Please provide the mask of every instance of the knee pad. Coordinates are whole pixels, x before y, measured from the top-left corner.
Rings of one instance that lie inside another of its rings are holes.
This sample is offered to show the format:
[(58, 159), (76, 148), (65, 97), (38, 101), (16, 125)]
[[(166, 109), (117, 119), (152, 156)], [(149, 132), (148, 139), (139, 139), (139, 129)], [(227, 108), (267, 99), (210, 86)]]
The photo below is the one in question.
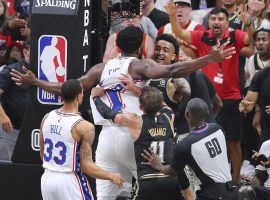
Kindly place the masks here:
[(239, 190), (239, 200), (256, 200), (256, 195), (252, 187), (250, 186), (242, 186)]

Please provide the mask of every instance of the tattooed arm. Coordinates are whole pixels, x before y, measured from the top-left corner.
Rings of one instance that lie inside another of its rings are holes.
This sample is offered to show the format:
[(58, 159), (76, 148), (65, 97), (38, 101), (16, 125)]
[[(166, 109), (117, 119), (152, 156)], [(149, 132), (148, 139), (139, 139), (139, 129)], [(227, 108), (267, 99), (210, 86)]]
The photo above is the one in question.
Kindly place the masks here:
[(92, 159), (92, 145), (95, 135), (95, 130), (94, 126), (90, 123), (86, 121), (83, 121), (79, 123), (74, 127), (74, 130), (79, 137), (81, 138), (80, 157), (80, 164), (82, 172), (89, 176), (90, 176), (97, 179), (102, 179), (109, 180), (113, 183), (119, 186), (122, 186), (124, 181), (120, 174), (116, 174), (114, 173), (108, 172), (102, 169), (95, 164)]

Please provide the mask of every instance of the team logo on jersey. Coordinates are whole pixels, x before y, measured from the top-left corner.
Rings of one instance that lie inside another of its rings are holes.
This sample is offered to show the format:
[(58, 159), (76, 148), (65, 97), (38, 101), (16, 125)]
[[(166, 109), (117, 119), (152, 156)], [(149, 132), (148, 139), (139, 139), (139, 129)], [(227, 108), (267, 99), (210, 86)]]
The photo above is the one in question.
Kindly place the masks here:
[[(39, 38), (38, 49), (38, 78), (45, 81), (54, 82), (61, 82), (61, 83), (65, 81), (67, 76), (66, 64), (67, 56), (67, 42), (66, 38), (62, 36), (50, 35), (43, 35)], [(43, 104), (49, 104), (58, 105), (62, 104), (61, 97), (48, 92), (42, 89), (38, 88), (37, 97), (39, 102)]]

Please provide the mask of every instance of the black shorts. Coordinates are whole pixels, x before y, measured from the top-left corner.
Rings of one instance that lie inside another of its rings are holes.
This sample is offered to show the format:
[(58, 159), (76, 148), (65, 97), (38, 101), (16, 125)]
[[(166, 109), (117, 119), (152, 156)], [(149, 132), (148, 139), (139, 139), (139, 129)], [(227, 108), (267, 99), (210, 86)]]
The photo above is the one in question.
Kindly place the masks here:
[(196, 200), (216, 200), (220, 199), (225, 200), (237, 200), (239, 195), (239, 192), (237, 187), (234, 188), (229, 190), (225, 183), (212, 183), (214, 184), (209, 184), (205, 186), (202, 186), (201, 184), (201, 190), (198, 190), (196, 193)]
[(225, 132), (225, 136), (227, 141), (241, 141), (243, 136), (242, 117), (241, 113), (239, 111), (239, 102), (240, 104), (241, 100), (222, 100), (223, 104), (223, 107), (220, 112), (217, 118), (217, 122), (221, 125)]
[(165, 199), (172, 200), (179, 200), (183, 199), (181, 193), (180, 185), (177, 177), (165, 177), (163, 178), (139, 179), (138, 182), (138, 188), (137, 195), (135, 199), (138, 200), (167, 200)]

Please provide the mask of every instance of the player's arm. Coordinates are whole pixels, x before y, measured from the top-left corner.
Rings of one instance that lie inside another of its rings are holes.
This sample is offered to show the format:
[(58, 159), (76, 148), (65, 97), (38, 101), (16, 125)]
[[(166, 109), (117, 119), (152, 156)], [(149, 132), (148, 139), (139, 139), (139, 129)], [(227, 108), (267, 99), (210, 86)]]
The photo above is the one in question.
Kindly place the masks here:
[(169, 65), (161, 65), (150, 59), (140, 60), (133, 60), (130, 65), (129, 69), (129, 73), (133, 78), (138, 79), (146, 79), (169, 78), (176, 78), (188, 75), (203, 67), (207, 64), (211, 62), (219, 62), (225, 59), (230, 59), (231, 55), (235, 53), (234, 47), (223, 50), (229, 42), (229, 40), (220, 46), (219, 45), (215, 46), (211, 52), (207, 55), (194, 60), (179, 62)]
[(176, 7), (173, 0), (171, 0), (165, 7), (167, 12), (169, 16), (172, 29), (172, 31), (175, 35), (177, 37), (185, 41), (186, 43), (191, 44), (191, 35), (190, 31), (188, 31), (182, 28), (178, 21), (176, 14)]
[(83, 173), (94, 178), (99, 179), (109, 180), (113, 183), (119, 186), (122, 186), (124, 181), (120, 174), (116, 174), (108, 172), (102, 169), (95, 164), (92, 159), (92, 144), (94, 140), (95, 134), (95, 130), (93, 125), (86, 121), (81, 121), (74, 127), (74, 131), (81, 137), (80, 158), (80, 166)]
[[(23, 69), (25, 73), (21, 73), (13, 68), (10, 73), (12, 77), (11, 79), (15, 81), (17, 85), (19, 85), (34, 86), (39, 87), (49, 92), (58, 95), (62, 94), (61, 93), (61, 89), (62, 83), (58, 82), (50, 82), (41, 80), (37, 78), (33, 72), (29, 70), (25, 67), (23, 67)], [(97, 84), (101, 75), (104, 65), (102, 64), (98, 64), (94, 66), (87, 72), (87, 74), (78, 79), (81, 83), (84, 89), (88, 90), (92, 87)]]
[[(122, 113), (111, 109), (104, 103), (102, 101), (99, 96), (94, 96), (93, 99), (94, 102), (98, 111), (103, 118), (112, 120), (115, 123), (124, 126), (128, 127), (130, 130), (131, 135), (135, 141), (136, 140), (137, 140), (140, 134), (141, 125), (141, 121), (138, 116), (132, 113)], [(90, 93), (93, 95), (93, 92)], [(92, 89), (92, 90), (93, 91), (95, 88)]]
[(104, 63), (115, 57), (116, 54), (115, 49), (116, 49), (115, 46), (115, 39), (116, 41), (115, 36), (117, 34), (111, 34), (108, 39), (106, 44), (106, 48), (104, 53), (103, 60)]
[(40, 155), (41, 161), (43, 161), (44, 151), (44, 139), (42, 129), (44, 122), (44, 121), (47, 117), (47, 116), (46, 114), (42, 120), (40, 127)]

